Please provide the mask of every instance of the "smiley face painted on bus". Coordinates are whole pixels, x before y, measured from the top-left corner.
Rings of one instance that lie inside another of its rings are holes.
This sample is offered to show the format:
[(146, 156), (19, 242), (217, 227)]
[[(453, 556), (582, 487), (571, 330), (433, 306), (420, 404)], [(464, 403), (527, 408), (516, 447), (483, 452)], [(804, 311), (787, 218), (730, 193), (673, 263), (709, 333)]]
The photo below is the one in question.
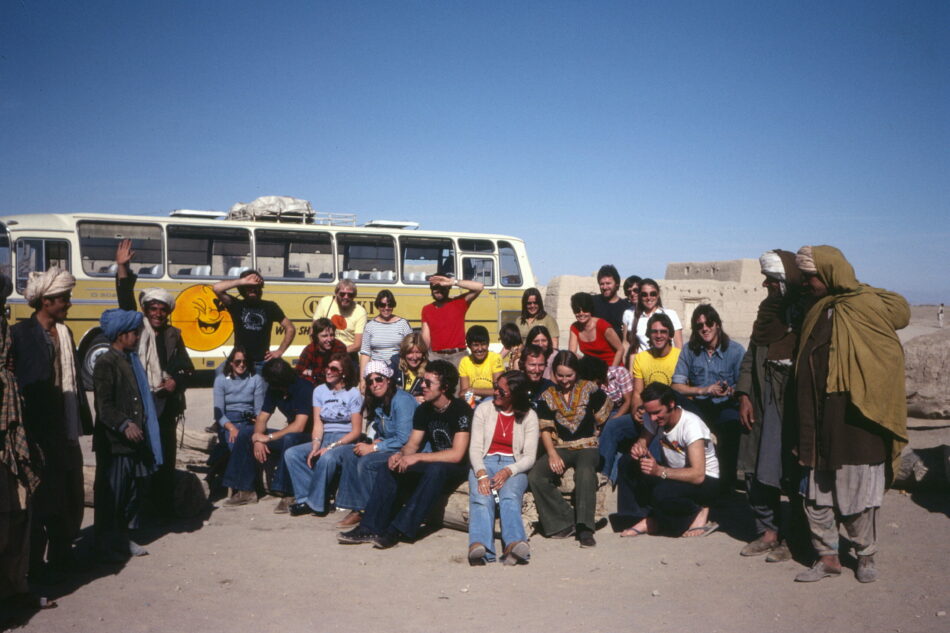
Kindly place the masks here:
[(231, 337), (234, 328), (230, 314), (223, 308), (210, 287), (206, 285), (193, 285), (180, 292), (176, 302), (176, 307), (171, 316), (171, 324), (181, 330), (183, 341), (188, 348), (198, 351), (208, 351), (221, 346)]

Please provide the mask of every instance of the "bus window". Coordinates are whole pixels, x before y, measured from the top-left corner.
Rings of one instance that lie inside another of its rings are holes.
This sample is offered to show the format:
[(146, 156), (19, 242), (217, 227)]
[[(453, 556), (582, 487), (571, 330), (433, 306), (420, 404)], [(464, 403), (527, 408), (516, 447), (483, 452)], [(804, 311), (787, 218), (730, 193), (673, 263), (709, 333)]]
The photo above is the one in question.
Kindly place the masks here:
[(169, 225), (167, 229), (168, 233), (168, 264), (169, 274), (173, 277), (183, 278), (196, 277), (233, 278), (251, 267), (250, 235), (247, 230), (242, 229), (180, 225)]
[(437, 275), (455, 274), (455, 250), (451, 240), (444, 238), (433, 238), (407, 237), (400, 237), (402, 276), (402, 282), (409, 284), (426, 284), (428, 276)]
[(465, 257), (463, 260), (463, 280), (474, 280), (483, 283), (486, 287), (490, 287), (494, 285), (494, 261), (492, 258), (470, 257)]
[(255, 238), (256, 267), (266, 279), (301, 280), (331, 282), (335, 280), (333, 261), (332, 238), (330, 233), (303, 231), (256, 230)]
[(36, 238), (21, 238), (16, 241), (16, 285), (17, 291), (22, 293), (26, 286), (30, 272), (43, 272), (54, 266), (69, 270), (69, 246), (68, 242), (60, 240)]
[(338, 262), (341, 278), (357, 281), (370, 281), (376, 283), (391, 283), (396, 281), (395, 250), (393, 239), (388, 236), (345, 234), (337, 234)]
[(500, 280), (502, 286), (518, 286), (522, 285), (522, 276), (517, 255), (511, 244), (505, 241), (498, 241), (500, 260)]
[(493, 244), (490, 240), (486, 240), (466, 238), (460, 238), (458, 241), (460, 250), (467, 252), (484, 253), (494, 253), (495, 249)]
[(93, 276), (115, 276), (115, 252), (118, 242), (123, 239), (131, 239), (135, 257), (132, 263), (133, 272), (142, 277), (160, 277), (163, 272), (162, 231), (160, 226), (130, 223), (118, 223), (82, 221), (78, 223), (77, 231), (79, 240), (80, 256), (84, 273)]

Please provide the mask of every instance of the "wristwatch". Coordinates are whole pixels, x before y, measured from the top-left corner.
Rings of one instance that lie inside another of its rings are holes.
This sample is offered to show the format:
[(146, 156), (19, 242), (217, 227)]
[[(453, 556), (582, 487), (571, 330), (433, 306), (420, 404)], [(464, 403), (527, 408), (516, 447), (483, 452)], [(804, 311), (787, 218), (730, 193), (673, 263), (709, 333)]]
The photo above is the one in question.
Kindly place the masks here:
[(664, 469), (662, 469), (660, 475), (661, 479), (667, 479), (667, 471), (664, 467)]

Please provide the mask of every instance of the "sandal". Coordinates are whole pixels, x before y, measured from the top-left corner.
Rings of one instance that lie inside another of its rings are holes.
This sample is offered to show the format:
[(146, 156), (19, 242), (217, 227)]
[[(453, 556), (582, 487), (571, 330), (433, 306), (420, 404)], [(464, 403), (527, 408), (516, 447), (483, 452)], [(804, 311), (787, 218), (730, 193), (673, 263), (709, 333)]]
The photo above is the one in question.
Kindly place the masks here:
[(635, 537), (647, 534), (647, 532), (643, 530), (640, 530), (634, 527), (629, 528), (624, 530), (620, 533), (620, 537), (624, 538), (629, 537)]
[(718, 523), (711, 521), (702, 526), (687, 529), (681, 536), (683, 538), (695, 538), (704, 537), (716, 531), (719, 527)]

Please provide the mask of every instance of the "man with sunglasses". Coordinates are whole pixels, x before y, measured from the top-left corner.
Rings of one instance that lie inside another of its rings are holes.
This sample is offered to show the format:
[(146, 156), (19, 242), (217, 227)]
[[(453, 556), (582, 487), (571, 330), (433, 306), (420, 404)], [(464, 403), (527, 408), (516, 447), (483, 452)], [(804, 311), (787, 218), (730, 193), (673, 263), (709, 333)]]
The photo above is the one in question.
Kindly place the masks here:
[[(472, 280), (460, 280), (440, 275), (429, 276), (430, 291), (434, 302), (423, 307), (421, 314), (422, 327), (421, 332), (424, 341), (430, 348), (430, 358), (446, 360), (456, 367), (467, 354), (465, 332), (465, 317), (471, 303), (477, 298), (484, 288), (484, 283)], [(465, 293), (450, 299), (449, 294), (453, 285), (465, 290)]]
[(689, 399), (683, 403), (684, 408), (700, 415), (717, 439), (716, 447), (719, 458), (722, 490), (728, 492), (734, 489), (737, 479), (737, 462), (740, 431), (738, 402), (735, 392), (745, 348), (731, 339), (723, 330), (720, 315), (711, 305), (702, 304), (694, 310), (691, 320), (691, 334), (687, 347), (681, 351), (672, 380), (672, 388)]
[[(296, 328), (277, 303), (262, 299), (264, 280), (258, 271), (250, 269), (242, 272), (237, 279), (220, 281), (211, 287), (223, 307), (230, 313), (234, 326), (234, 343), (245, 348), (248, 361), (255, 363), (255, 371), (260, 372), (265, 361), (281, 358), (293, 340), (296, 333)], [(274, 323), (279, 323), (284, 329), (283, 339), (276, 350), (269, 350), (271, 333)], [(236, 287), (242, 298), (235, 298), (227, 292)]]
[(344, 344), (348, 353), (355, 354), (359, 352), (362, 344), (363, 333), (367, 322), (367, 313), (365, 308), (356, 302), (357, 290), (356, 283), (348, 279), (342, 279), (337, 285), (333, 295), (326, 296), (320, 299), (314, 312), (314, 320), (321, 318), (329, 318), (336, 328), (336, 338)]
[[(350, 531), (340, 533), (337, 540), (342, 544), (373, 543), (377, 549), (389, 549), (403, 539), (414, 539), (422, 523), (445, 491), (453, 489), (467, 477), (467, 457), (473, 411), (462, 399), (454, 397), (459, 379), (458, 371), (450, 362), (435, 359), (427, 365), (423, 381), (423, 402), (414, 412), (412, 433), (403, 448), (389, 458), (386, 468), (380, 468), (360, 526)], [(419, 452), (426, 443), (431, 447), (431, 452)], [(408, 499), (400, 508), (398, 499)]]

